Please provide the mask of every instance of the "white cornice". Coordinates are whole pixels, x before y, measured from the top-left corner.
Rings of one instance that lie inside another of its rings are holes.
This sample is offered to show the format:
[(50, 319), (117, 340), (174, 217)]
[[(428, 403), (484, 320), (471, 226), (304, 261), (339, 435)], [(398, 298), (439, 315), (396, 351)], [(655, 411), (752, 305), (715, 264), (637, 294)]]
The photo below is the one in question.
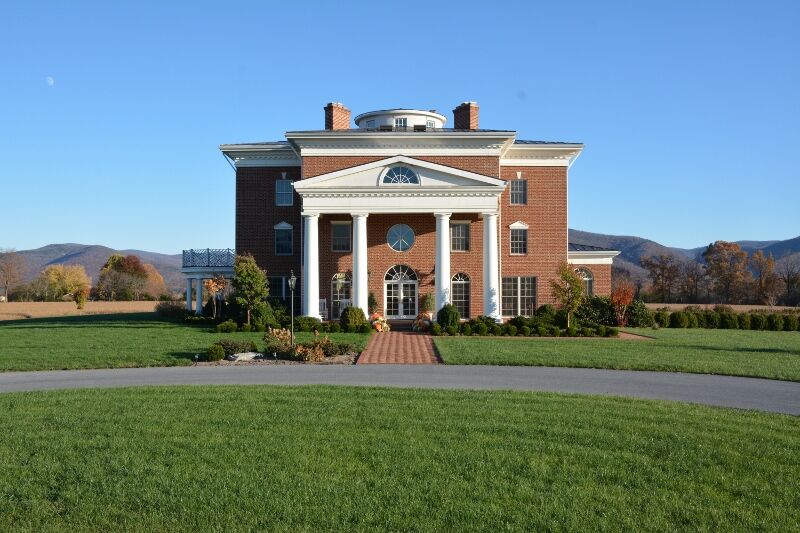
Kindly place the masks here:
[(275, 143), (273, 144), (260, 144), (221, 145), (219, 148), (225, 155), (233, 161), (236, 167), (265, 167), (288, 166), (301, 166), (301, 161), (290, 145), (286, 143)]
[(568, 251), (568, 264), (579, 264), (590, 265), (594, 264), (599, 265), (611, 265), (613, 262), (613, 258), (620, 254), (620, 251), (609, 250), (607, 251)]
[(583, 150), (583, 144), (546, 143), (540, 144), (515, 144), (509, 147), (503, 154), (500, 164), (504, 166), (571, 166)]

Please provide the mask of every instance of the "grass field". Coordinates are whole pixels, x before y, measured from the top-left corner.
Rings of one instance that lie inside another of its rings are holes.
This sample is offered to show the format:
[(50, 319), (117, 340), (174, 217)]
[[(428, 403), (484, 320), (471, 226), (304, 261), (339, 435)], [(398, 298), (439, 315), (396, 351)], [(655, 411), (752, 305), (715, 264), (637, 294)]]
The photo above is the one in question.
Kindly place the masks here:
[(0, 321), (47, 317), (84, 315), (118, 313), (131, 313), (152, 312), (158, 302), (152, 301), (118, 302), (98, 301), (94, 302), (86, 302), (84, 310), (78, 310), (74, 302), (6, 302), (0, 303)]
[(796, 530), (800, 515), (800, 433), (797, 418), (673, 403), (557, 394), (318, 387), (176, 387), (0, 394), (0, 531), (157, 531), (264, 530), (268, 531), (469, 530), (722, 530)]
[(437, 337), (434, 342), (446, 364), (524, 365), (668, 371), (736, 375), (800, 381), (800, 332), (788, 332), (690, 329), (631, 330), (632, 332), (655, 337), (654, 341), (639, 341), (604, 339), (554, 339), (486, 337)]
[[(263, 349), (263, 333), (245, 333), (217, 334), (209, 327), (190, 326), (158, 320), (153, 313), (98, 315), (20, 320), (0, 323), (0, 371), (132, 367), (189, 365), (193, 360), (195, 354), (206, 351), (210, 344), (221, 338), (252, 339)], [(332, 339), (344, 342), (356, 342), (364, 346), (368, 334), (329, 334)], [(297, 340), (303, 342), (311, 337), (310, 333), (297, 333)]]

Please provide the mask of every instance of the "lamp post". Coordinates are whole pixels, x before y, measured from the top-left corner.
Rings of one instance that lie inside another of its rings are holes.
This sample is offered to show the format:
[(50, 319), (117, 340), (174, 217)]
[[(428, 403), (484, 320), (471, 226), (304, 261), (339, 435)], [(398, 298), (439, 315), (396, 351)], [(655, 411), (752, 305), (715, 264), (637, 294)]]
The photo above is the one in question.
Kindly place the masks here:
[(290, 313), (291, 317), (291, 346), (293, 351), (295, 345), (294, 334), (294, 291), (296, 284), (297, 279), (292, 270), (289, 277), (288, 282), (290, 290), (291, 306), (290, 304), (291, 309)]

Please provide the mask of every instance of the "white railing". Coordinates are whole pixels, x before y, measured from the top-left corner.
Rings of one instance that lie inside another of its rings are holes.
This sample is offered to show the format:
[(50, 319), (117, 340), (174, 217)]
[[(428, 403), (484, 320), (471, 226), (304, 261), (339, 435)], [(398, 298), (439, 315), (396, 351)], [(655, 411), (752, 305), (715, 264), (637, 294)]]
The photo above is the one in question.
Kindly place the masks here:
[(208, 249), (203, 249), (183, 250), (183, 254), (182, 265), (184, 268), (189, 267), (233, 267), (236, 254), (235, 250), (231, 249)]

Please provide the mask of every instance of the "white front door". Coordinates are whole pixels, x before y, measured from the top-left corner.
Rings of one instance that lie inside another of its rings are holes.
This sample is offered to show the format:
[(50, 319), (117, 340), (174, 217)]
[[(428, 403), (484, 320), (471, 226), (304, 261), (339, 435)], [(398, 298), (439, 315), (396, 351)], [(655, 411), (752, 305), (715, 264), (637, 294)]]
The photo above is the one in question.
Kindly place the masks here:
[(391, 319), (411, 319), (415, 318), (418, 312), (418, 281), (386, 281), (384, 291), (384, 298), (386, 314), (386, 318)]

